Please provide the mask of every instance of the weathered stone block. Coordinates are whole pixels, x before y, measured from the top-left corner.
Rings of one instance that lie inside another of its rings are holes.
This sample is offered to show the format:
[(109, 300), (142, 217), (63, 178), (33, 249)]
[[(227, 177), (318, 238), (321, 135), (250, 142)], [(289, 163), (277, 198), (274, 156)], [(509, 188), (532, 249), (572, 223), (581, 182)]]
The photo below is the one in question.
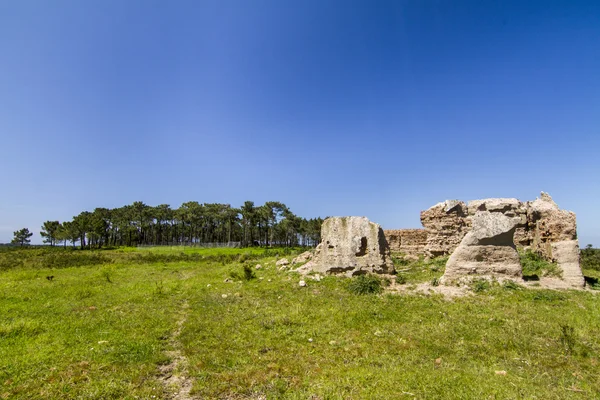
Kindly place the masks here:
[(390, 274), (395, 271), (390, 256), (390, 250), (383, 231), (379, 225), (370, 221), (365, 217), (332, 217), (326, 219), (322, 224), (321, 235), (322, 241), (317, 247), (314, 255), (311, 261), (301, 267), (303, 271), (315, 271), (332, 274), (343, 274), (349, 276), (371, 273)]
[(447, 201), (439, 203), (422, 212), (420, 216), (421, 222), (427, 233), (427, 242), (424, 251), (425, 255), (429, 257), (437, 257), (451, 254), (460, 243), (462, 239), (469, 229), (467, 218), (467, 207), (465, 203), (457, 200), (447, 200)]
[(490, 278), (501, 278), (522, 279), (522, 270), (519, 257), (513, 242), (513, 236), (516, 228), (520, 221), (518, 217), (509, 217), (499, 212), (477, 211), (472, 217), (472, 231), (466, 234), (460, 244), (452, 254), (448, 260), (442, 282), (447, 283), (475, 276)]

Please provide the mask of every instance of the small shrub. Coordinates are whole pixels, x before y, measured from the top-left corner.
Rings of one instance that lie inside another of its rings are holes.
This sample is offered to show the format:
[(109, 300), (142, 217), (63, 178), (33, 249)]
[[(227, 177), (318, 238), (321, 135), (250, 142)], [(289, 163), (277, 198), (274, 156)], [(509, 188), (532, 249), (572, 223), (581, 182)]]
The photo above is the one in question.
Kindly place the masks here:
[(555, 291), (549, 290), (538, 290), (532, 296), (533, 300), (542, 301), (562, 301), (566, 299), (565, 295), (561, 293)]
[(532, 251), (528, 250), (521, 253), (520, 258), (523, 270), (523, 275), (529, 277), (534, 276), (543, 277), (541, 276), (556, 277), (562, 277), (562, 269), (557, 264), (546, 261), (538, 254)]
[(249, 280), (257, 278), (251, 266), (246, 264), (246, 265), (243, 266), (244, 279), (248, 281)]
[(245, 252), (245, 253), (239, 255), (238, 257), (238, 261), (243, 263), (251, 259), (251, 254), (249, 252)]
[(447, 263), (449, 257), (437, 257), (432, 259), (431, 259), (428, 264), (430, 265), (430, 269), (437, 271), (444, 269)]
[(245, 263), (242, 267), (242, 271), (231, 271), (229, 275), (230, 275), (231, 278), (235, 280), (248, 281), (256, 278), (255, 272), (253, 270), (251, 266)]
[(561, 333), (559, 339), (564, 348), (566, 353), (572, 354), (576, 344), (575, 332), (573, 327), (568, 325), (561, 325)]
[(265, 248), (263, 252), (263, 257), (269, 257), (273, 255), (273, 253), (269, 248)]
[(503, 287), (504, 289), (513, 290), (517, 290), (521, 289), (521, 286), (511, 280), (505, 280), (503, 283)]
[(406, 283), (406, 279), (405, 276), (401, 275), (397, 275), (396, 278), (396, 283), (399, 284), (404, 284)]
[(75, 294), (76, 299), (81, 300), (83, 300), (92, 297), (94, 294), (92, 290), (88, 288), (84, 288), (77, 291)]
[(440, 278), (436, 277), (432, 279), (431, 284), (433, 286), (439, 286), (440, 284)]
[(165, 291), (163, 281), (158, 281), (160, 282), (155, 282), (155, 286), (154, 293), (155, 295), (160, 296), (165, 294)]
[(403, 266), (409, 266), (412, 262), (409, 260), (407, 260), (405, 259), (403, 254), (394, 254), (392, 257), (392, 261), (395, 267), (396, 266), (400, 267)]
[(110, 272), (105, 270), (106, 271), (102, 271), (102, 275), (106, 280), (109, 283), (113, 283), (111, 279), (110, 278)]
[(485, 279), (479, 279), (473, 281), (470, 286), (472, 290), (476, 293), (480, 293), (485, 291), (489, 289), (491, 285), (489, 281)]
[(361, 275), (357, 277), (352, 279), (348, 285), (348, 290), (353, 293), (357, 295), (378, 294), (383, 291), (382, 283), (381, 279), (373, 275)]

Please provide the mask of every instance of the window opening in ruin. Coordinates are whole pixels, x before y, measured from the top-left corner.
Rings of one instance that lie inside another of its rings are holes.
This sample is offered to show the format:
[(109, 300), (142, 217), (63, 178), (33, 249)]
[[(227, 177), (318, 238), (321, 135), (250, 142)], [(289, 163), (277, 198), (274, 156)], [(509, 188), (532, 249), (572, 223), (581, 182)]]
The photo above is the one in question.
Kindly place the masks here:
[(359, 251), (354, 255), (359, 256), (365, 256), (368, 252), (368, 246), (367, 238), (365, 237), (361, 237)]

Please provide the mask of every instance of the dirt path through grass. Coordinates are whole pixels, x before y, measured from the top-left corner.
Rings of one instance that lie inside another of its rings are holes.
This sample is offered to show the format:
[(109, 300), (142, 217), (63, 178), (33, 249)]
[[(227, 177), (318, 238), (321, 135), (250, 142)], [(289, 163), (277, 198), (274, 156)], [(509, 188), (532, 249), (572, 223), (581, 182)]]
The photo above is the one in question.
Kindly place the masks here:
[(187, 320), (189, 312), (189, 304), (185, 300), (180, 309), (180, 316), (177, 322), (176, 328), (170, 338), (169, 343), (171, 349), (165, 353), (171, 361), (167, 364), (159, 367), (159, 376), (164, 385), (167, 392), (172, 393), (172, 399), (177, 400), (189, 400), (193, 398), (189, 395), (193, 385), (192, 381), (188, 376), (188, 361), (181, 351), (181, 344), (179, 341), (182, 329)]

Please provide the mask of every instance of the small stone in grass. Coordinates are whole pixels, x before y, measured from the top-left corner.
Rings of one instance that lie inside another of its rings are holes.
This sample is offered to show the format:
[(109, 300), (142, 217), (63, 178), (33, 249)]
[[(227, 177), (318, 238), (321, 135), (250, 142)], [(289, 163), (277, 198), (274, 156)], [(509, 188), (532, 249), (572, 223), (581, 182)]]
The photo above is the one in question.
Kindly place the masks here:
[(300, 280), (302, 281), (299, 281), (299, 286), (303, 287), (307, 286), (306, 282), (304, 280)]
[(227, 294), (222, 294), (222, 298), (227, 298)]
[(507, 372), (504, 370), (498, 370), (500, 371), (495, 371), (496, 376), (497, 375), (501, 375), (503, 376), (507, 375)]
[(311, 343), (314, 341), (312, 340), (314, 339), (310, 338), (309, 337), (308, 342), (312, 342)]

